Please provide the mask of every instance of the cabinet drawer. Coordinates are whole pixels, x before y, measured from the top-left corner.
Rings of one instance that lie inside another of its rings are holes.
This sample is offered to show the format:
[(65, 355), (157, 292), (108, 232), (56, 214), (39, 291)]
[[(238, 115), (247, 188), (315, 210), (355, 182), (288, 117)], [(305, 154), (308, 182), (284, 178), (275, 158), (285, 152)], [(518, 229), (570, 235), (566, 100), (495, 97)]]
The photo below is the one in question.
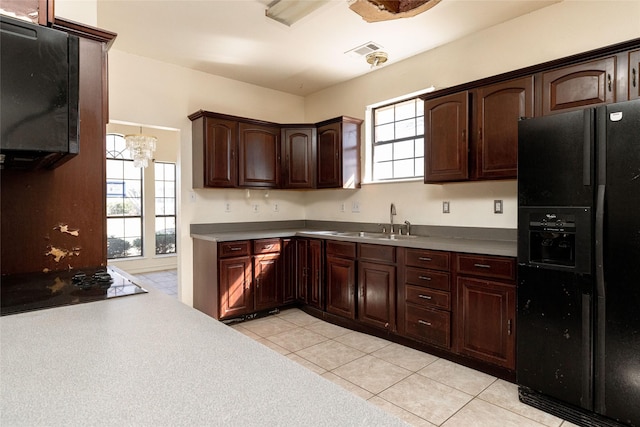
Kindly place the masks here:
[(382, 245), (368, 244), (359, 244), (359, 259), (363, 260), (380, 261), (384, 262), (395, 263), (396, 259), (396, 248), (393, 246)]
[(410, 267), (406, 267), (405, 272), (405, 279), (406, 283), (419, 286), (426, 287), (448, 291), (450, 290), (450, 274), (435, 271)]
[(326, 243), (326, 255), (332, 255), (341, 257), (354, 258), (356, 257), (356, 244), (349, 242), (342, 242), (338, 241), (328, 240)]
[(231, 242), (227, 242), (219, 243), (218, 248), (218, 255), (220, 258), (227, 257), (231, 257), (249, 255), (250, 253), (250, 241), (233, 241)]
[(427, 288), (410, 285), (406, 284), (405, 287), (405, 294), (407, 302), (423, 306), (430, 306), (446, 310), (450, 310), (450, 293)]
[(446, 271), (450, 271), (450, 253), (447, 252), (411, 249), (406, 249), (406, 265)]
[(253, 241), (253, 253), (256, 254), (271, 253), (276, 252), (280, 252), (281, 246), (281, 242), (279, 238), (274, 238), (272, 239), (261, 239)]
[(457, 273), (475, 275), (484, 277), (501, 278), (511, 280), (515, 280), (515, 259), (503, 257), (483, 256), (467, 255), (457, 254)]
[(406, 325), (406, 335), (413, 338), (440, 346), (450, 348), (450, 314), (449, 312), (415, 306), (411, 304), (407, 304), (405, 309), (406, 313), (405, 319)]

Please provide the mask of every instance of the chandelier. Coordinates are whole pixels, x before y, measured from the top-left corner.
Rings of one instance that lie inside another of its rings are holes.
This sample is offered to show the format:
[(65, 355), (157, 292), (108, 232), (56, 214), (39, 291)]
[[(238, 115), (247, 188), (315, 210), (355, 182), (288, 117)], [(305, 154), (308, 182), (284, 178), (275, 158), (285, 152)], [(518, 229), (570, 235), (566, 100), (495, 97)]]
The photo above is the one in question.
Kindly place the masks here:
[(155, 137), (142, 134), (142, 126), (139, 134), (133, 134), (125, 135), (126, 146), (129, 151), (135, 167), (140, 168), (147, 168), (149, 160), (152, 160), (154, 152), (156, 148), (157, 138)]

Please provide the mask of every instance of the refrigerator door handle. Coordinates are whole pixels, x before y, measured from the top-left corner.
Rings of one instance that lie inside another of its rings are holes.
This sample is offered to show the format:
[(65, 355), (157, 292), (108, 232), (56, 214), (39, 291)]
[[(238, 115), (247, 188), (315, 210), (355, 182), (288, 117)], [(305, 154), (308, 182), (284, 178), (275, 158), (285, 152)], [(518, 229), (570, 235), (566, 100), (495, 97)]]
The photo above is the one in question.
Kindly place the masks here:
[(583, 146), (583, 186), (590, 186), (592, 183), (591, 169), (592, 161), (592, 149), (594, 136), (593, 132), (594, 122), (594, 113), (592, 109), (587, 109), (584, 111)]
[(606, 289), (604, 279), (604, 223), (606, 186), (603, 183), (597, 186), (595, 227), (595, 259), (596, 263), (595, 274), (596, 284), (595, 282), (596, 302), (595, 306), (597, 322), (597, 327), (595, 330), (595, 343), (594, 354), (595, 358), (594, 371), (594, 408), (597, 412), (604, 413), (605, 409), (604, 395), (605, 385), (605, 334), (606, 312)]
[(604, 278), (604, 209), (606, 186), (600, 183), (597, 188), (596, 210), (595, 221), (595, 250), (596, 272), (596, 288), (597, 296), (601, 297), (605, 297)]

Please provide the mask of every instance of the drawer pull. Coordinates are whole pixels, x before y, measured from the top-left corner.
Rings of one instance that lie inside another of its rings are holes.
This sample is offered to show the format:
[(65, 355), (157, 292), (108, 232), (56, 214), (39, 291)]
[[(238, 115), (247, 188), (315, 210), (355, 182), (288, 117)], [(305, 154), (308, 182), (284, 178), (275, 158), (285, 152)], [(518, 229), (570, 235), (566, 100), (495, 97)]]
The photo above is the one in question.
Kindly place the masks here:
[(418, 294), (419, 298), (430, 300), (432, 299), (432, 297), (428, 295)]
[(432, 280), (432, 278), (428, 276), (420, 276), (418, 277), (420, 280), (424, 280), (428, 281)]
[(422, 320), (418, 320), (418, 323), (421, 325), (427, 326), (431, 326), (433, 325), (429, 322)]
[(263, 246), (263, 250), (269, 250), (273, 248), (273, 244), (271, 244)]
[(418, 259), (421, 261), (432, 261), (432, 258), (428, 257), (419, 257)]
[(484, 268), (486, 269), (491, 268), (491, 265), (475, 263), (474, 266), (475, 267), (480, 268)]
[(242, 247), (233, 247), (229, 249), (232, 251), (239, 251), (243, 249)]

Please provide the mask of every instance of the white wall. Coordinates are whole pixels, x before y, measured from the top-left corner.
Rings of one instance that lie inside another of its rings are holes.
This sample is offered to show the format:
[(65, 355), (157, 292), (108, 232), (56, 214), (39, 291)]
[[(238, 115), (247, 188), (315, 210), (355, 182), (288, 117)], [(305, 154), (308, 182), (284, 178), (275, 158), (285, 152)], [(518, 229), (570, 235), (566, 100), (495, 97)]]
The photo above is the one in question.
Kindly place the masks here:
[(97, 1), (93, 0), (55, 0), (54, 9), (54, 15), (74, 21), (79, 22), (96, 27), (98, 22), (97, 11)]
[[(579, 2), (567, 0), (402, 62), (390, 65), (367, 75), (303, 98), (190, 70), (119, 51), (117, 40), (109, 54), (110, 116), (112, 120), (175, 128), (180, 131), (179, 172), (180, 187), (179, 264), (180, 299), (187, 304), (192, 304), (192, 251), (188, 225), (195, 223), (311, 219), (380, 222), (388, 221), (388, 206), (391, 201), (397, 205), (399, 220), (407, 219), (416, 224), (516, 228), (516, 181), (426, 185), (417, 183), (365, 185), (360, 191), (328, 190), (308, 192), (271, 191), (266, 199), (263, 191), (252, 191), (249, 199), (243, 190), (195, 190), (195, 201), (191, 202), (191, 124), (186, 115), (201, 109), (277, 122), (313, 122), (341, 115), (364, 118), (365, 106), (431, 86), (442, 88), (630, 39), (640, 37), (640, 2), (589, 1)], [(500, 216), (492, 213), (493, 199), (504, 199), (506, 212)], [(441, 214), (441, 200), (451, 201), (451, 214)], [(359, 201), (362, 211), (358, 214), (350, 212), (351, 201)], [(339, 204), (347, 202), (347, 212), (339, 213)], [(231, 213), (224, 213), (224, 205), (231, 202)], [(253, 203), (259, 204), (260, 213), (252, 213)], [(272, 205), (279, 202), (280, 213), (273, 212)]]
[[(364, 119), (366, 106), (407, 94), (423, 90), (432, 85), (440, 89), (563, 57), (635, 38), (640, 37), (640, 1), (576, 1), (566, 0), (401, 62), (389, 65), (366, 75), (305, 97), (306, 120), (312, 122), (325, 118), (344, 114)], [(307, 219), (338, 219), (368, 222), (389, 222), (389, 203), (394, 202), (398, 210), (398, 219), (419, 224), (517, 228), (517, 181), (505, 181), (428, 185), (414, 182), (399, 184), (370, 184), (357, 191), (336, 193), (314, 192), (307, 195)], [(504, 214), (493, 214), (493, 199), (504, 199)], [(442, 204), (445, 200), (451, 202), (451, 214), (442, 214)], [(350, 212), (352, 201), (359, 201), (361, 213), (357, 214)], [(347, 213), (339, 213), (339, 203), (347, 202)]]

